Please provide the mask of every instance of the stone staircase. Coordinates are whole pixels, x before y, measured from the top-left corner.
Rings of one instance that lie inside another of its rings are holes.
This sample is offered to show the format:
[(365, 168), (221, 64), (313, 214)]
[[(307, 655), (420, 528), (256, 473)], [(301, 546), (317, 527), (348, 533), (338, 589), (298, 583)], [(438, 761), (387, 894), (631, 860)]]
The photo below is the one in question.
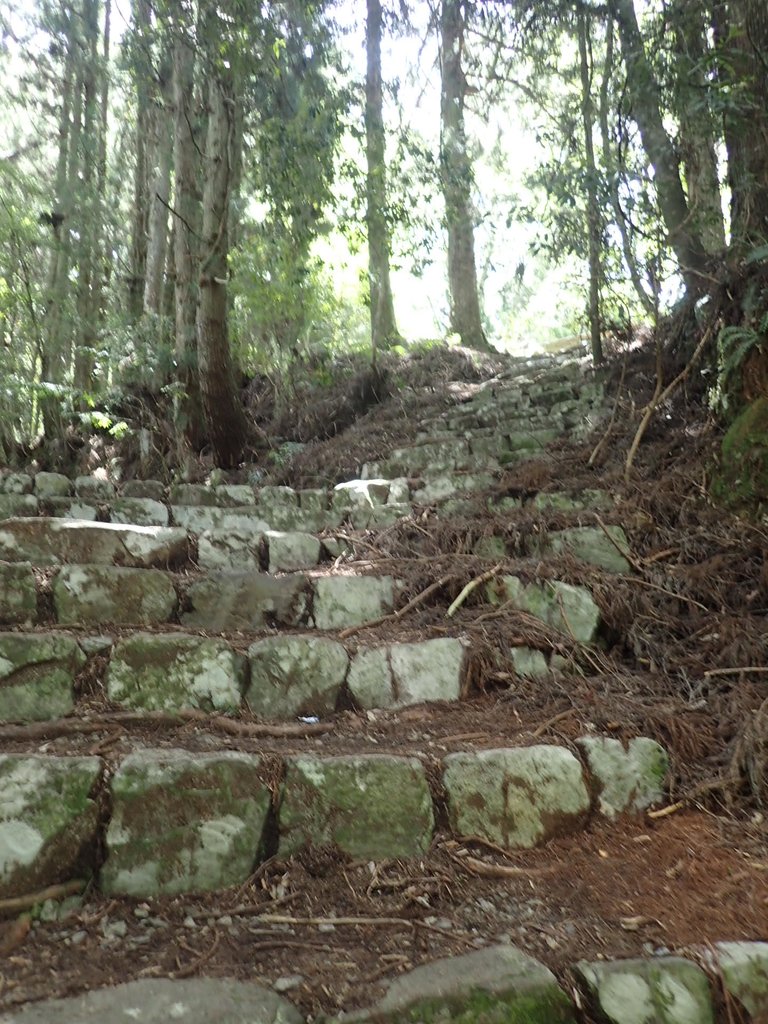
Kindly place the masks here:
[[(263, 865), (311, 850), (332, 849), (338, 857), (372, 863), (427, 857), (437, 835), (456, 841), (469, 836), (495, 850), (526, 850), (664, 802), (668, 755), (654, 737), (636, 736), (626, 744), (608, 735), (586, 734), (569, 743), (501, 741), (489, 748), (411, 728), (407, 710), (434, 707), (435, 715), (481, 694), (485, 681), (472, 666), (472, 635), (457, 612), (470, 594), (481, 615), (510, 606), (572, 646), (598, 640), (601, 613), (590, 589), (529, 570), (564, 555), (606, 574), (632, 572), (630, 543), (620, 525), (602, 523), (612, 510), (611, 496), (598, 488), (517, 496), (499, 491), (498, 480), (531, 460), (552, 461), (549, 442), (585, 437), (605, 414), (605, 396), (577, 359), (548, 358), (522, 362), (422, 426), (414, 444), (360, 467), (359, 479), (311, 489), (235, 484), (216, 472), (207, 486), (134, 480), (117, 489), (108, 479), (8, 472), (0, 478), (0, 828), (0, 901), (11, 901), (81, 878), (105, 900), (152, 900), (245, 887)], [(479, 1019), (498, 1002), (514, 1021), (573, 1021), (576, 1006), (547, 968), (511, 944), (422, 965), (396, 979), (383, 999), (353, 1019)], [(471, 553), (494, 567), (468, 580), (437, 626), (408, 631), (408, 613), (425, 593), (407, 598), (405, 566), (390, 558), (384, 573), (365, 554), (377, 536), (402, 524), (470, 514), (481, 506), (504, 518), (556, 511), (561, 528), (525, 535), (511, 548), (507, 536), (482, 537)], [(708, 976), (692, 961), (668, 958), (580, 964), (577, 1005), (591, 1005), (613, 1021), (707, 1021), (715, 1018)], [(148, 1021), (168, 1017), (168, 1007), (187, 1000), (184, 1020), (301, 1020), (292, 1005), (258, 985), (228, 983), (226, 996), (211, 981), (133, 981), (117, 999), (94, 992), (75, 1003), (34, 1004), (0, 1021), (114, 1019), (135, 1001)], [(768, 943), (740, 942), (712, 948), (709, 962), (730, 995), (758, 1021), (768, 1020)], [(504, 653), (520, 678), (534, 679), (575, 670), (557, 643), (550, 650), (512, 643)], [(383, 715), (400, 735), (396, 745), (376, 732)]]

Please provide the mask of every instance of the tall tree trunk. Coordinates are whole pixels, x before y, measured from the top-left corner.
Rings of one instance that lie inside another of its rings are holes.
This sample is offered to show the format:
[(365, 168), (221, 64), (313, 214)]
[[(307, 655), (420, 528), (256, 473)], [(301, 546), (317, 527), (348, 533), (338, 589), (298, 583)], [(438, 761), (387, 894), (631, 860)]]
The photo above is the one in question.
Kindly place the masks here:
[(701, 239), (692, 224), (686, 197), (681, 180), (679, 162), (674, 146), (664, 127), (662, 116), (661, 91), (645, 52), (633, 0), (609, 0), (609, 8), (617, 23), (626, 70), (633, 117), (638, 126), (645, 151), (654, 171), (654, 179), (659, 206), (667, 233), (669, 243), (675, 255), (689, 294), (695, 295), (701, 292), (707, 264), (706, 255)]
[(719, 51), (721, 80), (729, 89), (731, 99), (724, 112), (725, 139), (728, 158), (728, 178), (731, 191), (731, 251), (737, 259), (743, 259), (756, 247), (765, 244), (768, 233), (768, 10), (764, 0), (731, 0), (715, 4), (715, 28)]
[(593, 127), (595, 119), (592, 97), (591, 28), (586, 12), (580, 8), (577, 13), (577, 19), (582, 95), (581, 111), (584, 132), (586, 183), (586, 221), (588, 244), (589, 290), (588, 316), (590, 328), (591, 350), (594, 363), (599, 365), (603, 360), (600, 308), (601, 253), (601, 219), (598, 195), (598, 184), (593, 135)]
[(142, 318), (146, 273), (149, 208), (149, 166), (147, 142), (151, 134), (151, 114), (150, 91), (152, 57), (151, 52), (151, 41), (152, 11), (151, 0), (133, 0), (132, 26), (133, 56), (132, 60), (136, 94), (135, 160), (134, 170), (133, 209), (131, 236), (130, 274), (128, 280), (128, 308), (130, 321), (135, 324)]
[[(245, 442), (246, 426), (244, 414), (236, 388), (228, 334), (228, 309), (227, 294), (228, 272), (228, 221), (230, 200), (232, 133), (235, 122), (234, 110), (235, 98), (231, 63), (219, 59), (215, 68), (210, 71), (207, 137), (205, 155), (205, 180), (203, 194), (202, 232), (205, 255), (200, 272), (200, 303), (198, 313), (198, 352), (201, 395), (208, 435), (217, 463), (225, 467), (233, 467), (240, 460)], [(207, 29), (207, 53), (218, 55), (223, 32), (217, 14), (211, 12)]]
[(440, 158), (442, 189), (445, 203), (448, 240), (448, 278), (450, 297), (450, 329), (461, 337), (462, 344), (475, 349), (490, 350), (482, 325), (474, 247), (474, 230), (471, 195), (473, 175), (467, 144), (464, 121), (466, 82), (462, 66), (464, 42), (464, 0), (442, 0), (440, 23), (441, 91), (441, 135)]
[(195, 135), (199, 112), (196, 108), (194, 83), (195, 49), (192, 37), (192, 15), (187, 5), (179, 3), (174, 29), (173, 75), (175, 121), (174, 125), (175, 211), (174, 245), (175, 299), (175, 354), (182, 391), (176, 405), (176, 425), (194, 451), (198, 451), (204, 434), (198, 370), (196, 321), (199, 290), (194, 271), (198, 263), (201, 214), (199, 195), (199, 147)]
[(160, 71), (160, 85), (154, 119), (154, 179), (149, 201), (149, 223), (144, 296), (144, 312), (157, 315), (161, 313), (164, 276), (168, 246), (168, 221), (174, 139), (172, 99), (172, 72), (169, 60), (162, 60)]
[(705, 70), (708, 58), (704, 12), (699, 4), (691, 4), (689, 0), (677, 0), (670, 13), (677, 43), (677, 72), (673, 85), (673, 104), (679, 127), (679, 148), (685, 175), (691, 220), (708, 255), (721, 254), (725, 248), (725, 230), (717, 162), (715, 121), (710, 102), (709, 84)]
[(382, 16), (381, 0), (367, 0), (366, 40), (367, 62), (365, 116), (367, 172), (366, 184), (369, 285), (372, 351), (374, 363), (379, 349), (388, 347), (400, 338), (396, 323), (390, 276), (390, 234), (387, 218), (387, 185), (381, 60)]
[(654, 316), (657, 310), (653, 295), (649, 293), (643, 282), (641, 272), (635, 252), (633, 248), (628, 219), (622, 206), (619, 187), (620, 177), (618, 162), (613, 151), (609, 126), (609, 88), (614, 69), (614, 24), (610, 20), (606, 27), (605, 60), (600, 92), (599, 118), (600, 122), (603, 168), (607, 178), (609, 198), (621, 239), (623, 256), (635, 291), (644, 309), (650, 316)]

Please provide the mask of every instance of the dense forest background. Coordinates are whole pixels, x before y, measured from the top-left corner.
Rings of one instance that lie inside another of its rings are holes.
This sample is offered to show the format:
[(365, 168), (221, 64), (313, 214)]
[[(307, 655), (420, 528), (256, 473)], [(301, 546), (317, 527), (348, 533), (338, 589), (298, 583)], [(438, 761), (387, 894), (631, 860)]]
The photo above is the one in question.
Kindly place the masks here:
[(0, 6), (0, 83), (0, 459), (10, 461), (36, 438), (51, 449), (74, 431), (99, 432), (116, 440), (136, 428), (144, 409), (165, 410), (179, 458), (208, 449), (219, 466), (235, 466), (253, 442), (255, 426), (243, 398), (252, 380), (268, 380), (277, 402), (291, 410), (298, 376), (323, 385), (348, 365), (367, 365), (372, 394), (386, 358), (428, 335), (482, 351), (587, 338), (595, 363), (642, 336), (656, 338), (657, 391), (691, 365), (704, 372), (701, 398), (728, 419), (755, 403), (766, 425), (768, 394), (768, 7), (763, 0), (388, 0), (335, 0), (213, 4), (207, 0), (31, 0)]

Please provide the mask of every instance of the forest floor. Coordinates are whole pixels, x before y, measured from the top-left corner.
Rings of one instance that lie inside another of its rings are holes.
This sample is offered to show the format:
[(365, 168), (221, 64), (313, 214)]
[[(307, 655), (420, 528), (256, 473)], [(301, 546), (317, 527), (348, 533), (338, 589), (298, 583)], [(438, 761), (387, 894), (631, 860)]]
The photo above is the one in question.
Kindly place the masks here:
[[(672, 763), (668, 803), (638, 819), (593, 819), (587, 829), (528, 852), (509, 853), (476, 839), (450, 839), (443, 819), (430, 852), (419, 862), (358, 863), (322, 849), (263, 864), (245, 886), (221, 894), (145, 900), (109, 899), (93, 890), (66, 920), (0, 921), (0, 1008), (144, 977), (232, 977), (272, 985), (308, 1016), (371, 1004), (393, 977), (421, 963), (500, 941), (511, 941), (549, 966), (571, 993), (576, 961), (680, 952), (707, 960), (707, 945), (723, 939), (768, 939), (768, 525), (714, 508), (707, 493), (719, 437), (710, 419), (681, 393), (653, 418), (627, 484), (623, 463), (654, 381), (640, 358), (618, 387), (618, 368), (605, 387), (617, 403), (617, 416), (584, 442), (559, 441), (549, 448), (552, 457), (508, 470), (497, 486), (506, 495), (601, 488), (615, 499), (609, 522), (622, 524), (630, 538), (634, 575), (618, 577), (560, 558), (557, 578), (590, 586), (604, 618), (604, 643), (581, 674), (513, 681), (492, 666), (491, 651), (510, 641), (510, 621), (468, 601), (454, 622), (470, 639), (473, 693), (456, 705), (421, 706), (397, 712), (341, 712), (322, 742), (323, 754), (355, 751), (363, 738), (379, 752), (420, 755), (435, 766), (446, 752), (537, 742), (569, 743), (590, 731), (621, 737), (652, 736), (668, 749)], [(489, 564), (471, 553), (476, 540), (499, 530), (499, 521), (479, 500), (475, 516), (437, 519), (429, 513), (360, 539), (373, 570), (394, 572), (406, 581), (403, 601), (419, 594), (438, 576), (452, 581), (402, 621), (391, 621), (365, 634), (371, 643), (438, 635), (448, 602)], [(505, 367), (490, 358), (463, 376), (458, 356), (404, 380), (392, 395), (325, 441), (309, 446), (270, 479), (297, 487), (350, 478), (361, 462), (412, 442), (416, 420), (460, 400), (478, 381)], [(94, 753), (121, 757), (137, 744), (282, 754), (307, 750), (313, 741), (243, 740), (192, 725), (115, 727), (102, 736), (61, 736), (38, 745), (49, 753)], [(522, 510), (508, 526), (520, 536), (539, 527)], [(543, 642), (532, 626), (521, 636), (518, 620), (516, 643)], [(29, 749), (29, 744), (5, 740), (4, 750)]]

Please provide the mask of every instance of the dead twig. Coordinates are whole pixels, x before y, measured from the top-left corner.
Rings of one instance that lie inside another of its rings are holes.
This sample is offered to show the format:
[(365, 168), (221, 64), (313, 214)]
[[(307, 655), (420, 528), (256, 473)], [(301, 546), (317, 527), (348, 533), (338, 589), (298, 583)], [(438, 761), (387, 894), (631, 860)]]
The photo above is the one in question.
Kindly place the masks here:
[(534, 738), (538, 738), (550, 729), (555, 724), (574, 714), (575, 710), (574, 708), (570, 708), (557, 714), (541, 724), (533, 731), (532, 736)]
[(338, 634), (339, 640), (344, 640), (362, 630), (376, 626), (388, 621), (398, 621), (416, 606), (422, 603), (433, 593), (446, 585), (453, 578), (452, 574), (444, 576), (431, 584), (407, 603), (403, 608), (389, 614), (356, 626), (349, 627)]
[(168, 976), (172, 979), (181, 979), (190, 977), (194, 974), (206, 963), (212, 958), (217, 950), (220, 943), (220, 934), (217, 930), (211, 947), (205, 953), (200, 955), (185, 967), (174, 972), (170, 972)]
[(446, 618), (452, 617), (465, 601), (472, 592), (479, 586), (489, 581), (495, 577), (503, 566), (503, 562), (499, 562), (494, 568), (484, 573), (467, 583), (455, 600), (451, 604), (446, 612)]
[(59, 900), (69, 896), (79, 894), (85, 890), (87, 882), (81, 879), (74, 879), (66, 882), (50, 886), (44, 889), (31, 893), (0, 900), (0, 915), (16, 913), (23, 910), (30, 909), (48, 900)]

